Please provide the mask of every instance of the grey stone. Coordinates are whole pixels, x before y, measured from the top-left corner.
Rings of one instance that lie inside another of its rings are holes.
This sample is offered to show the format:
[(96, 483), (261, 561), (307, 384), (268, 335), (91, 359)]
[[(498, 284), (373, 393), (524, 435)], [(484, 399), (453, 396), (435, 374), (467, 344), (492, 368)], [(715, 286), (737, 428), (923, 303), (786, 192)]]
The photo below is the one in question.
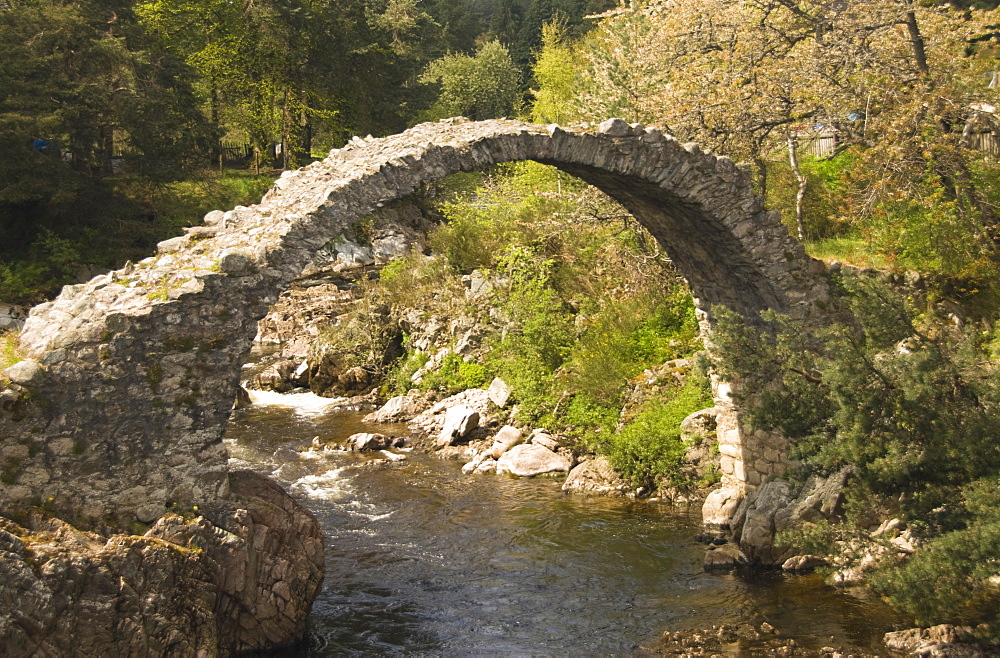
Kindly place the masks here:
[(600, 123), (598, 130), (602, 133), (614, 137), (622, 137), (632, 135), (632, 128), (625, 120), (618, 118), (611, 118)]
[[(227, 495), (228, 460), (221, 438), (235, 396), (241, 367), (256, 334), (258, 319), (332, 236), (347, 235), (354, 224), (371, 212), (453, 172), (480, 169), (498, 161), (542, 160), (592, 181), (610, 196), (627, 202), (637, 221), (662, 241), (690, 286), (703, 332), (711, 331), (714, 306), (725, 305), (753, 322), (761, 310), (772, 309), (809, 328), (826, 325), (830, 284), (822, 265), (808, 257), (775, 215), (765, 210), (746, 173), (727, 162), (645, 132), (638, 136), (626, 122), (611, 121), (601, 134), (584, 128), (559, 129), (497, 119), (481, 122), (420, 124), (399, 135), (355, 142), (320, 161), (286, 176), (255, 206), (228, 211), (216, 232), (196, 241), (183, 236), (162, 243), (160, 254), (105, 278), (65, 288), (59, 297), (32, 310), (19, 337), (25, 356), (42, 364), (54, 361), (47, 353), (65, 349), (65, 359), (55, 360), (36, 397), (0, 407), (0, 448), (24, 440), (44, 442), (67, 439), (79, 448), (57, 453), (41, 450), (23, 461), (24, 472), (52, 473), (49, 481), (0, 487), (0, 501), (8, 511), (27, 510), (33, 499), (54, 497), (56, 512), (68, 518), (134, 518), (139, 506), (170, 502), (206, 505)], [(737, 406), (721, 381), (716, 385), (720, 443), (723, 448), (721, 494), (713, 498), (712, 518), (721, 518), (747, 488), (781, 472), (786, 446), (780, 436), (754, 434), (742, 425)], [(147, 482), (162, 477), (164, 484), (150, 493)], [(128, 445), (130, 459), (110, 459)], [(230, 263), (215, 254), (243, 254)], [(113, 328), (104, 321), (113, 316), (122, 319)]]
[(375, 433), (357, 433), (350, 436), (346, 442), (346, 446), (353, 451), (371, 451), (382, 450), (391, 447), (392, 443), (392, 439), (386, 435)]
[(521, 431), (513, 426), (507, 425), (500, 429), (495, 436), (489, 453), (494, 459), (498, 459), (506, 452), (513, 447), (523, 442), (523, 435)]
[(549, 434), (547, 430), (543, 429), (534, 429), (531, 433), (528, 439), (528, 443), (541, 445), (555, 452), (559, 447), (559, 442)]
[(460, 405), (449, 408), (446, 413), (444, 425), (436, 442), (439, 447), (452, 445), (457, 440), (466, 437), (472, 429), (478, 426), (480, 416), (478, 412), (464, 405)]
[(782, 563), (781, 567), (783, 571), (804, 572), (810, 572), (821, 566), (825, 566), (829, 564), (827, 560), (822, 556), (810, 555), (798, 555), (789, 558)]
[(531, 477), (544, 474), (568, 472), (572, 464), (568, 457), (556, 453), (542, 446), (533, 444), (520, 444), (503, 453), (497, 461), (497, 474), (509, 473), (518, 477)]
[(57, 519), (32, 518), (29, 529), (0, 517), (0, 620), (0, 655), (13, 656), (235, 655), (294, 644), (304, 636), (309, 610), (323, 580), (323, 540), (316, 519), (269, 478), (244, 471), (232, 474), (231, 500), (213, 506), (212, 513), (202, 517), (199, 509), (188, 508), (186, 517), (173, 513), (160, 517), (143, 535), (117, 534), (106, 537), (77, 529)]
[(511, 392), (509, 386), (501, 378), (497, 377), (491, 383), (487, 390), (490, 400), (498, 407), (502, 408), (506, 407), (510, 399)]
[(581, 463), (574, 467), (569, 473), (562, 487), (563, 491), (568, 491), (609, 495), (621, 495), (629, 489), (628, 485), (612, 467), (607, 457), (602, 455)]
[(220, 210), (213, 210), (206, 214), (203, 219), (203, 223), (207, 226), (217, 226), (223, 223), (223, 220), (225, 216), (225, 212)]
[(889, 650), (915, 656), (920, 655), (964, 657), (995, 655), (989, 648), (976, 645), (972, 627), (944, 624), (926, 628), (915, 628), (885, 633), (884, 643)]
[(162, 254), (166, 254), (179, 251), (189, 244), (189, 240), (187, 236), (178, 236), (180, 237), (171, 238), (158, 243), (157, 248), (158, 252)]
[(22, 386), (33, 388), (41, 385), (45, 380), (45, 372), (41, 365), (36, 361), (32, 359), (24, 359), (14, 364), (3, 371), (3, 375), (11, 381)]
[(707, 551), (704, 560), (704, 570), (730, 569), (738, 565), (741, 560), (741, 556), (739, 548), (736, 544), (728, 543), (718, 547)]
[(371, 423), (383, 423), (398, 422), (408, 420), (421, 411), (423, 404), (419, 400), (407, 395), (392, 397), (380, 408), (365, 417), (363, 421)]
[(218, 264), (221, 271), (230, 275), (240, 277), (252, 274), (256, 268), (252, 260), (248, 254), (241, 249), (233, 248), (227, 248), (220, 254)]
[(717, 425), (716, 417), (718, 412), (715, 407), (709, 408), (694, 412), (686, 417), (680, 424), (680, 434), (683, 441), (691, 442), (707, 436), (715, 432)]

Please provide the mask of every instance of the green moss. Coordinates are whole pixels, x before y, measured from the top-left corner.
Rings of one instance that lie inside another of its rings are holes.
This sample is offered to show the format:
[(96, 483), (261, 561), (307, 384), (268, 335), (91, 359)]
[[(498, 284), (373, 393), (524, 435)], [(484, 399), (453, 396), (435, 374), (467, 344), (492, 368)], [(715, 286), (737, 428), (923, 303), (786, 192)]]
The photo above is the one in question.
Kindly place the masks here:
[(147, 368), (147, 381), (150, 385), (153, 391), (157, 391), (160, 383), (162, 382), (164, 375), (162, 365), (158, 362), (152, 362)]
[(196, 342), (195, 338), (188, 336), (168, 336), (163, 342), (165, 348), (170, 351), (177, 352), (186, 352), (192, 350), (195, 346)]
[(3, 464), (0, 468), (0, 482), (7, 485), (15, 484), (21, 473), (21, 461), (22, 460), (10, 457), (6, 457)]
[(75, 455), (81, 455), (85, 452), (86, 448), (86, 444), (83, 440), (78, 438), (74, 440), (72, 450)]

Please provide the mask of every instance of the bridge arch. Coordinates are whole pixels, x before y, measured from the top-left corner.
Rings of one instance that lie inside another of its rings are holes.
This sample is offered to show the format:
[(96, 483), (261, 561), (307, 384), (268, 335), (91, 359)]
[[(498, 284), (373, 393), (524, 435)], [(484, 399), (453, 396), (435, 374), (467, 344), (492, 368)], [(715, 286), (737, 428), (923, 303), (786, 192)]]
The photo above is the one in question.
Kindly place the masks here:
[[(747, 175), (728, 158), (711, 155), (651, 128), (614, 119), (594, 130), (532, 125), (506, 120), (475, 122), (457, 119), (421, 125), (389, 138), (356, 139), (324, 160), (283, 175), (257, 206), (235, 208), (209, 225), (189, 228), (186, 235), (160, 243), (157, 255), (77, 286), (67, 286), (56, 300), (33, 308), (19, 340), (24, 360), (4, 372), (13, 383), (0, 392), (0, 512), (10, 513), (44, 500), (66, 519), (152, 520), (172, 505), (204, 504), (227, 494), (227, 456), (221, 438), (259, 320), (323, 245), (378, 207), (455, 172), (478, 170), (505, 161), (534, 160), (555, 166), (598, 187), (626, 207), (660, 243), (690, 284), (704, 333), (712, 329), (712, 307), (722, 303), (750, 318), (769, 307), (807, 323), (819, 322), (830, 288), (822, 264), (810, 258), (754, 193)], [(706, 521), (723, 523), (741, 495), (787, 465), (780, 438), (746, 431), (724, 385), (716, 386), (723, 486), (708, 499)]]

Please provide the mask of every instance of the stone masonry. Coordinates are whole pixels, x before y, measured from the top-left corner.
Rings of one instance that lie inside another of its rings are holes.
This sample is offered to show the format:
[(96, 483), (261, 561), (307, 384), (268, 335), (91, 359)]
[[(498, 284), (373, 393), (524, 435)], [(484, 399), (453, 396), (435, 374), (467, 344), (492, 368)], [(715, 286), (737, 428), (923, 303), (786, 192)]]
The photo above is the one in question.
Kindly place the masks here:
[[(759, 311), (770, 307), (807, 323), (819, 322), (830, 289), (823, 264), (810, 258), (753, 192), (747, 174), (727, 158), (707, 154), (653, 128), (612, 118), (595, 129), (532, 125), (506, 120), (475, 122), (455, 119), (420, 125), (390, 138), (356, 138), (324, 160), (284, 174), (258, 205), (209, 214), (204, 224), (160, 244), (157, 255), (77, 286), (67, 286), (56, 300), (33, 308), (19, 339), (23, 360), (3, 372), (10, 383), (0, 391), (0, 513), (11, 515), (43, 502), (63, 518), (98, 525), (154, 520), (170, 507), (209, 502), (227, 494), (227, 456), (221, 437), (259, 320), (323, 245), (375, 209), (455, 172), (477, 170), (503, 161), (532, 160), (552, 164), (598, 187), (624, 205), (654, 235), (689, 282), (706, 336), (711, 331), (713, 306), (723, 303), (754, 321)], [(716, 385), (723, 475), (722, 488), (708, 499), (706, 521), (723, 523), (747, 489), (785, 468), (785, 447), (778, 437), (746, 432), (725, 384)]]

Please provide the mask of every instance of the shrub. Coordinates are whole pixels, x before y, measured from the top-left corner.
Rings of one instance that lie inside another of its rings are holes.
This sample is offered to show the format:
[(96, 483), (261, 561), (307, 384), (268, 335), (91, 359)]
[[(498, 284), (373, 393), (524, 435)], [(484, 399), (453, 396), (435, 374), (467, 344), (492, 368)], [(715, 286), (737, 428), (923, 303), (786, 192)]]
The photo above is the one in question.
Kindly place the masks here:
[(485, 367), (477, 363), (464, 361), (461, 356), (454, 354), (449, 354), (442, 361), (439, 368), (424, 377), (421, 387), (426, 390), (435, 390), (442, 391), (448, 394), (454, 394), (468, 389), (483, 388), (489, 384), (493, 377)]
[(608, 439), (604, 449), (615, 469), (635, 487), (654, 488), (661, 480), (675, 478), (686, 448), (680, 437), (680, 423), (690, 414), (711, 405), (711, 395), (706, 378), (691, 374), (674, 394), (664, 399), (652, 401), (634, 420)]

